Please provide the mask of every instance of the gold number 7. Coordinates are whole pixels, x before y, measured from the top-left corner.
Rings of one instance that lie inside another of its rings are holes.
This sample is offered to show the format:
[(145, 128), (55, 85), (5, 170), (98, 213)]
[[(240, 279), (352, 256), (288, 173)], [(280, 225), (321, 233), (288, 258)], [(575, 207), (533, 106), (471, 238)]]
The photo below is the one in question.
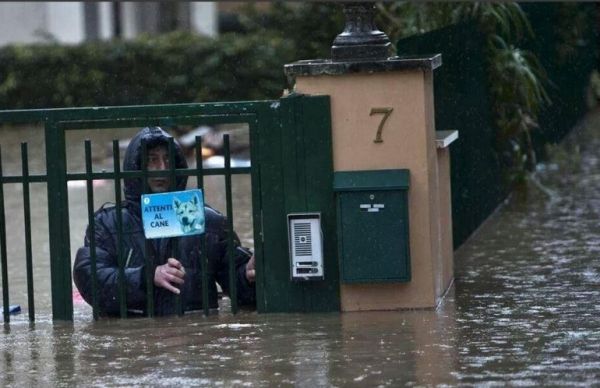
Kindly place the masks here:
[(385, 107), (381, 108), (372, 108), (370, 112), (370, 116), (374, 115), (375, 114), (382, 114), (384, 115), (378, 127), (378, 128), (375, 139), (374, 138), (374, 143), (381, 143), (383, 142), (382, 137), (383, 126), (393, 110), (393, 108), (389, 107)]

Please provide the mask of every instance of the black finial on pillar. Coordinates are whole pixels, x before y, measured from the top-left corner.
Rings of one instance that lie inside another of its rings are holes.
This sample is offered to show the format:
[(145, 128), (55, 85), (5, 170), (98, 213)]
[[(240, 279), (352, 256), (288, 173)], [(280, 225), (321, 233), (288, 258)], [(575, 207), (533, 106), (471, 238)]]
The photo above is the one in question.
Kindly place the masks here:
[(346, 24), (343, 32), (336, 37), (331, 48), (332, 56), (332, 61), (363, 60), (376, 60), (387, 59), (390, 55), (391, 43), (387, 35), (383, 32), (378, 30), (374, 23), (375, 7), (374, 3), (362, 2), (343, 3), (343, 9), (346, 19)]
[(374, 3), (362, 2), (345, 2), (343, 6), (343, 11), (346, 17), (346, 24), (343, 32), (336, 37), (331, 48), (332, 59), (314, 59), (297, 61), (284, 66), (284, 70), (289, 80), (291, 86), (294, 82), (294, 78), (298, 76), (339, 75), (354, 73), (368, 73), (387, 72), (418, 68), (427, 71), (432, 71), (441, 65), (441, 54), (421, 56), (406, 56), (398, 57), (392, 53), (393, 47), (387, 35), (383, 32), (378, 30), (374, 23), (375, 9)]

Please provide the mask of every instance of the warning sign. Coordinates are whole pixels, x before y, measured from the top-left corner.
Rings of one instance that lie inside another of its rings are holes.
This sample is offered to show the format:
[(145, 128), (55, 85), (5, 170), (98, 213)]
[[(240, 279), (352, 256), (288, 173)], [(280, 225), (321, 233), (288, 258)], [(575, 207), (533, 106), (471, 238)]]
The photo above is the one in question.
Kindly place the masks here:
[(204, 201), (202, 190), (198, 189), (191, 189), (193, 190), (142, 195), (141, 200), (142, 217), (145, 237), (149, 239), (172, 237), (200, 234), (204, 233), (205, 229), (205, 224)]

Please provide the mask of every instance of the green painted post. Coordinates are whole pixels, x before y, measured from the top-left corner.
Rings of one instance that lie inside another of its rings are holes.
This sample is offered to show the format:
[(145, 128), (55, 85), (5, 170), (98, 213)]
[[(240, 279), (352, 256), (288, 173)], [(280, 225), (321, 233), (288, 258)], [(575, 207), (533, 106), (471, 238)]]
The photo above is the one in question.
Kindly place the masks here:
[(287, 229), (285, 217), (286, 212), (284, 198), (286, 194), (283, 183), (283, 170), (284, 156), (282, 150), (283, 133), (281, 121), (282, 111), (282, 104), (278, 101), (267, 108), (259, 111), (259, 135), (252, 165), (259, 175), (261, 191), (254, 200), (253, 206), (261, 209), (260, 220), (260, 237), (262, 244), (262, 257), (258, 256), (257, 267), (257, 308), (259, 312), (285, 312), (288, 304), (283, 299), (297, 300), (302, 297), (298, 290), (289, 280), (289, 269), (287, 243)]
[(45, 126), (47, 180), (50, 258), (51, 280), (52, 308), (53, 320), (73, 320), (72, 286), (69, 237), (68, 204), (68, 196), (66, 174), (65, 134), (55, 121), (48, 120)]
[(305, 290), (307, 297), (306, 311), (340, 311), (340, 299), (339, 268), (337, 246), (336, 208), (334, 199), (333, 182), (333, 155), (331, 131), (330, 101), (329, 96), (306, 96), (300, 101), (302, 108), (298, 110), (297, 125), (303, 128), (302, 140), (304, 157), (301, 167), (305, 172), (306, 192), (306, 211), (318, 210), (321, 214), (322, 230), (324, 238), (323, 245), (323, 253), (325, 280), (321, 281), (310, 283), (310, 289)]
[[(262, 231), (264, 239), (264, 258), (259, 264), (264, 270), (259, 278), (258, 307), (260, 312), (301, 312), (340, 311), (339, 272), (337, 260), (336, 215), (333, 187), (333, 162), (329, 96), (306, 96), (294, 95), (280, 100), (280, 105), (270, 108), (278, 113), (279, 121), (269, 126), (261, 122), (258, 166), (261, 184), (260, 208), (265, 209), (262, 214)], [(323, 235), (324, 280), (308, 281), (291, 281), (287, 229), (287, 213), (320, 212)]]
[(291, 281), (289, 252), (288, 247), (288, 235), (287, 214), (307, 211), (306, 200), (306, 173), (302, 167), (305, 154), (303, 135), (304, 128), (297, 121), (302, 114), (301, 109), (301, 102), (304, 97), (295, 94), (289, 97), (281, 100), (281, 137), (282, 156), (281, 166), (283, 174), (282, 181), (284, 192), (284, 213), (279, 215), (285, 235), (283, 239), (285, 249), (283, 254), (285, 266), (285, 272), (281, 272), (279, 284), (283, 282), (289, 283), (295, 294), (294, 299), (280, 299), (281, 306), (285, 312), (294, 311), (307, 312), (307, 287), (311, 286), (303, 282)]
[(252, 171), (251, 177), (252, 197), (253, 226), (254, 250), (256, 273), (255, 284), (257, 307), (257, 311), (261, 312), (265, 311), (264, 287), (264, 251), (263, 216), (261, 196), (261, 163), (260, 132), (262, 127), (266, 127), (271, 128), (277, 120), (272, 119), (278, 115), (279, 103), (271, 103), (269, 104), (257, 104), (256, 109), (256, 116), (248, 122), (250, 139), (250, 152)]

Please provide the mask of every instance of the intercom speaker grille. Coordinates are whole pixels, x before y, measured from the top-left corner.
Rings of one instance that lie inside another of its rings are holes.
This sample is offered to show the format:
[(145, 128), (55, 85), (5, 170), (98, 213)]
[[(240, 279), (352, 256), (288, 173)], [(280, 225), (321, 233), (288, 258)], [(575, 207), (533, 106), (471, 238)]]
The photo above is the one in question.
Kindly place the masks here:
[(298, 222), (294, 224), (293, 232), (294, 236), (295, 256), (312, 256), (311, 224), (308, 222)]

